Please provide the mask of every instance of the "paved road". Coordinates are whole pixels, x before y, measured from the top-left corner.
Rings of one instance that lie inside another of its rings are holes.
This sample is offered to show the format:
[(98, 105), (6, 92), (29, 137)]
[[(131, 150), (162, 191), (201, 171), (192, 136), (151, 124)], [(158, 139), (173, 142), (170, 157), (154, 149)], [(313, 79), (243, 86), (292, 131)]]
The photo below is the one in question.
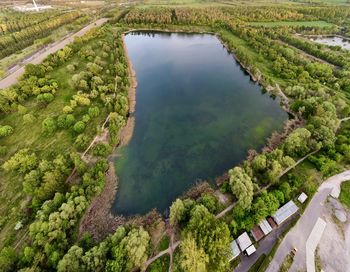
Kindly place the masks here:
[(259, 242), (259, 246), (254, 254), (248, 257), (248, 256), (242, 254), (240, 255), (241, 261), (238, 266), (234, 269), (234, 272), (244, 272), (248, 271), (251, 267), (257, 260), (262, 254), (268, 254), (271, 250), (277, 240), (293, 221), (295, 220), (296, 216), (293, 216), (286, 221), (276, 229), (275, 229), (269, 234), (261, 240)]
[[(55, 43), (50, 47), (46, 50), (44, 52), (40, 51), (32, 56), (30, 61), (27, 63), (37, 64), (41, 63), (48, 55), (53, 53), (61, 49), (67, 45), (68, 44), (74, 41), (74, 38), (79, 37), (84, 35), (87, 31), (96, 26), (100, 26), (108, 20), (107, 18), (102, 18), (86, 26), (79, 31), (73, 34), (61, 41)], [(10, 86), (16, 83), (17, 83), (18, 79), (24, 72), (24, 65), (0, 81), (0, 89), (9, 87)]]
[(285, 236), (268, 268), (265, 272), (277, 272), (284, 259), (291, 251), (295, 246), (298, 250), (292, 266), (289, 271), (293, 272), (300, 270), (304, 271), (306, 268), (306, 242), (317, 220), (320, 216), (323, 209), (324, 202), (330, 194), (334, 197), (338, 197), (340, 192), (340, 185), (343, 181), (350, 180), (350, 170), (349, 170), (332, 177), (323, 182), (307, 207), (304, 213), (294, 228)]

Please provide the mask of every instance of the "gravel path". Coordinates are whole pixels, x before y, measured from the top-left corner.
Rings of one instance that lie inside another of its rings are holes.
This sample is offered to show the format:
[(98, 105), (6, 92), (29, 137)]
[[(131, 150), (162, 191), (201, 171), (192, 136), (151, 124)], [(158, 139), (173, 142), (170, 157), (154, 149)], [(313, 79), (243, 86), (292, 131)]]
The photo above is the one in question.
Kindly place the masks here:
[[(70, 43), (74, 41), (74, 38), (82, 36), (88, 31), (94, 27), (99, 26), (106, 22), (109, 19), (105, 18), (101, 18), (94, 22), (81, 29), (81, 30), (73, 34), (61, 41), (54, 43), (45, 51), (44, 52), (40, 51), (33, 55), (28, 62), (29, 63), (34, 64), (38, 64), (42, 62), (48, 55), (53, 53), (61, 49)], [(0, 81), (0, 89), (6, 88), (16, 83), (17, 83), (18, 79), (24, 72), (24, 65)]]

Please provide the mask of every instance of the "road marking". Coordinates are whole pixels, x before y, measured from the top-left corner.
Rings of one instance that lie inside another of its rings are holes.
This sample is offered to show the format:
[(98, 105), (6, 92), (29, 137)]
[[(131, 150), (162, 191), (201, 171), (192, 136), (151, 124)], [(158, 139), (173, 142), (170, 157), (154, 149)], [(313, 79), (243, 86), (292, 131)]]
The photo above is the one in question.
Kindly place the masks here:
[(306, 262), (307, 272), (315, 272), (315, 251), (318, 244), (326, 227), (327, 223), (322, 219), (319, 217), (316, 222), (306, 243)]

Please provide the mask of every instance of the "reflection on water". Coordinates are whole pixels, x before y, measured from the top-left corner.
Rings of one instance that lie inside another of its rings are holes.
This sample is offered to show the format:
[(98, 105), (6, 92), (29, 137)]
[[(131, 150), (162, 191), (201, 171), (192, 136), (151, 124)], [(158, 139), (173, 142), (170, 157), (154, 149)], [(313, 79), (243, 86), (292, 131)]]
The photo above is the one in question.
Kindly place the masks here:
[(332, 46), (339, 46), (343, 48), (344, 49), (350, 50), (350, 42), (349, 40), (334, 36), (335, 37), (323, 37), (311, 38), (309, 39), (317, 43)]
[(275, 130), (281, 129), (288, 115), (280, 108), (278, 101), (271, 99), (268, 94), (263, 94), (260, 87), (252, 82), (247, 74), (242, 71), (240, 67), (215, 36), (203, 34), (166, 34), (152, 33), (129, 33), (125, 40), (138, 82), (136, 96), (135, 126), (132, 138), (128, 145), (122, 149), (117, 150), (118, 155), (115, 161), (117, 175), (119, 179), (118, 191), (113, 208), (114, 213), (129, 215), (146, 212), (156, 207), (162, 213), (174, 199), (192, 186), (197, 180), (202, 179), (213, 181), (215, 177), (242, 161), (246, 156), (248, 149), (259, 148), (265, 143), (265, 139)]

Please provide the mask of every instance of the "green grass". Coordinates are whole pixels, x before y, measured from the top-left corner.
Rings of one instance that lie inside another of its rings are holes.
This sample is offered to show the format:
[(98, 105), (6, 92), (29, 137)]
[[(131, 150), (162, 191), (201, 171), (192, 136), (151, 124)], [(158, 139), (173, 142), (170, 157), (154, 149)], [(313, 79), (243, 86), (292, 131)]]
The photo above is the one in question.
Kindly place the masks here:
[(286, 26), (297, 26), (316, 27), (331, 27), (335, 25), (324, 21), (279, 21), (277, 22), (253, 22), (249, 23), (250, 25), (255, 26), (273, 27)]
[(283, 272), (288, 272), (291, 266), (292, 266), (293, 260), (293, 256), (290, 255), (292, 254), (288, 254), (285, 258), (282, 264), (281, 265), (280, 270), (278, 271)]
[(350, 180), (342, 183), (341, 187), (341, 191), (339, 197), (340, 202), (342, 203), (349, 208), (350, 208)]
[(258, 271), (258, 270), (262, 264), (265, 258), (266, 258), (266, 254), (262, 254), (250, 268), (248, 271), (249, 272), (254, 272)]

